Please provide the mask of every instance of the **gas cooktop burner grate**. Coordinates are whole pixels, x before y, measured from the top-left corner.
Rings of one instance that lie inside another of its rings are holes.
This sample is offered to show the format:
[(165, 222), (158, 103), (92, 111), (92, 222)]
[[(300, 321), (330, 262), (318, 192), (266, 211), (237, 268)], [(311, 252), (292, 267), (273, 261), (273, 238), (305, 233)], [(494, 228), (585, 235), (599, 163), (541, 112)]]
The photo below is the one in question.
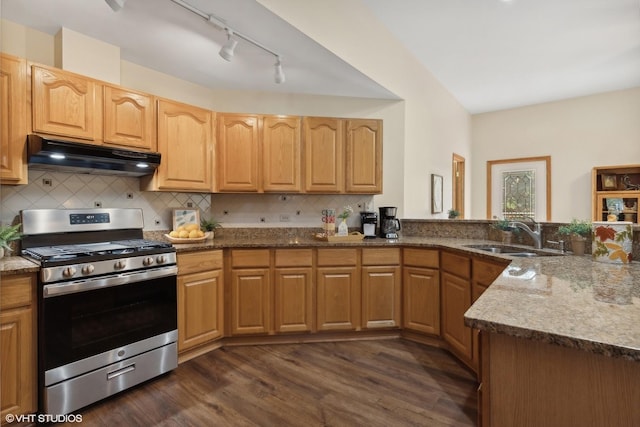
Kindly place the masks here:
[(39, 261), (62, 261), (77, 258), (105, 255), (124, 255), (133, 254), (137, 252), (155, 249), (172, 248), (171, 244), (163, 242), (141, 239), (134, 239), (109, 242), (103, 242), (83, 244), (38, 247), (25, 249), (23, 253), (30, 256)]

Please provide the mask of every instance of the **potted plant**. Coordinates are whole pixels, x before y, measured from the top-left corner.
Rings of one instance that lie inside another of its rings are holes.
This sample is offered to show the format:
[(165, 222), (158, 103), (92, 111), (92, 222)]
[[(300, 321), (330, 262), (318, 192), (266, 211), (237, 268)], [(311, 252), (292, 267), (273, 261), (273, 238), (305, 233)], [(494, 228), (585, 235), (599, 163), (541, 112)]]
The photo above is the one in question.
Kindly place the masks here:
[(202, 231), (211, 233), (209, 239), (213, 239), (215, 233), (215, 229), (219, 228), (223, 228), (220, 222), (213, 218), (209, 218), (211, 219), (202, 219), (200, 225)]
[(341, 219), (341, 221), (338, 227), (338, 236), (347, 236), (348, 234), (348, 227), (346, 221), (349, 216), (353, 213), (353, 208), (348, 205), (343, 208), (343, 209), (342, 213), (336, 216)]
[(588, 221), (573, 219), (569, 224), (558, 227), (558, 233), (561, 235), (568, 235), (571, 242), (571, 247), (575, 255), (584, 255), (585, 251), (586, 238), (590, 235), (592, 228), (591, 223)]
[(493, 223), (492, 227), (496, 229), (501, 231), (502, 237), (502, 243), (509, 244), (511, 243), (512, 239), (514, 233), (518, 233), (520, 229), (513, 227), (509, 224), (512, 222), (504, 218)]
[(10, 251), (12, 250), (8, 243), (18, 240), (22, 237), (21, 233), (19, 231), (21, 224), (19, 223), (13, 226), (0, 226), (0, 258), (4, 258), (5, 250)]
[(460, 212), (454, 209), (450, 209), (448, 212), (448, 218), (451, 219), (456, 219), (460, 214)]

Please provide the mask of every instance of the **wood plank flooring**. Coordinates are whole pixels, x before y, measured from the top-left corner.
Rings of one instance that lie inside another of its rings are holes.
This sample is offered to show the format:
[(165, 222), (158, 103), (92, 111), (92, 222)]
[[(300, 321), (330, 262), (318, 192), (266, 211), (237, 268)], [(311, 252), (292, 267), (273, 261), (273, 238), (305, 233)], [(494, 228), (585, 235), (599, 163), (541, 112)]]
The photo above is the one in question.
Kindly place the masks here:
[(186, 362), (170, 373), (79, 411), (83, 418), (82, 426), (156, 426), (392, 426), (472, 426), (476, 424), (477, 404), (475, 376), (444, 350), (398, 339), (381, 340), (225, 347)]

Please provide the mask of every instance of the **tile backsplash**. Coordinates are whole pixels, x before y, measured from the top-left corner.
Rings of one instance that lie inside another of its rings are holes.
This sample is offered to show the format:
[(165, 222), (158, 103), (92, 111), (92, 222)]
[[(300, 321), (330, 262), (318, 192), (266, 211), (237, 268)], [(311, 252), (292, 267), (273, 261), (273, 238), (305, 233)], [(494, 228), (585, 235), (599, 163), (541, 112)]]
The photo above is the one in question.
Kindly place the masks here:
[(355, 213), (347, 221), (350, 227), (360, 226), (358, 212), (372, 206), (374, 197), (370, 195), (321, 195), (299, 194), (222, 194), (139, 191), (139, 178), (98, 175), (61, 173), (29, 169), (29, 184), (17, 186), (0, 186), (0, 223), (11, 224), (22, 209), (51, 208), (93, 208), (97, 203), (106, 208), (142, 208), (146, 230), (168, 230), (172, 228), (172, 209), (186, 207), (199, 209), (203, 218), (214, 217), (226, 227), (321, 227), (321, 209), (335, 208), (338, 213), (346, 204), (352, 206)]

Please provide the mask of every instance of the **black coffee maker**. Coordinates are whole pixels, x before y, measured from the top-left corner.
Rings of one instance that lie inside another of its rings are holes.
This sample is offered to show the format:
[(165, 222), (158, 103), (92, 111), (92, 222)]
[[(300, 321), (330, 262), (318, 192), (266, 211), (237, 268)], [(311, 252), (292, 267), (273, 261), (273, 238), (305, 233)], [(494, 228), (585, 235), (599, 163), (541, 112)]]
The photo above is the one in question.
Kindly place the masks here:
[(400, 230), (400, 223), (396, 216), (397, 211), (397, 207), (379, 207), (380, 215), (380, 237), (388, 239), (397, 239), (398, 237), (397, 231)]

